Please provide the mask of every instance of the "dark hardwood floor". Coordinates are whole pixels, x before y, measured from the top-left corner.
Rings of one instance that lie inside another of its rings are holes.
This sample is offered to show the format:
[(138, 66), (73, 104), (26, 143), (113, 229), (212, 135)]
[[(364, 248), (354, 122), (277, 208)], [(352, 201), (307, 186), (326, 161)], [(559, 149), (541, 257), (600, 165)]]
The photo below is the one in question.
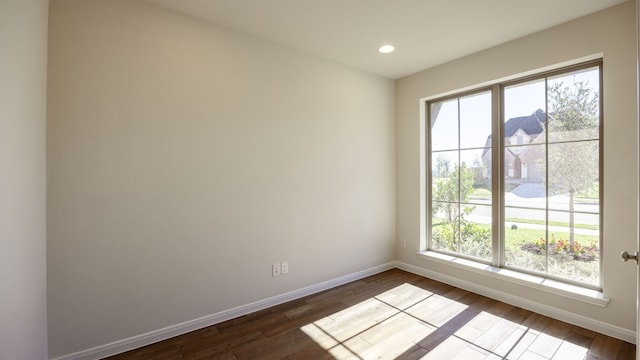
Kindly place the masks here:
[(139, 359), (335, 359), (555, 359), (561, 360), (584, 359), (635, 359), (635, 345), (506, 304), (401, 270), (394, 269), (332, 289), (215, 325), (109, 358), (110, 360)]

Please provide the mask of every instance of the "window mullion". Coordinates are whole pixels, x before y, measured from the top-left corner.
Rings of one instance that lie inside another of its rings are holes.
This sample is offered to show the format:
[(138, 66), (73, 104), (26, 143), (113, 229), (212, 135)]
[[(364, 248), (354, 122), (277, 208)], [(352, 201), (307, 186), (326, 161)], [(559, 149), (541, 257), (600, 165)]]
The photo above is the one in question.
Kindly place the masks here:
[(460, 136), (461, 131), (460, 124), (461, 126), (460, 111), (460, 97), (457, 100), (457, 129), (458, 127), (457, 141), (457, 199), (456, 203), (457, 207), (457, 211), (454, 213), (458, 216), (454, 223), (457, 230), (457, 237), (455, 240), (457, 244), (457, 252), (462, 253), (461, 223), (462, 209), (461, 178), (462, 180), (461, 165), (461, 141)]
[(545, 134), (544, 144), (545, 148), (545, 179), (544, 177), (545, 185), (545, 242), (546, 246), (545, 253), (545, 273), (549, 274), (549, 245), (550, 241), (549, 220), (550, 222), (549, 213), (549, 180), (549, 129), (548, 125), (549, 119), (549, 84), (548, 77), (544, 78), (545, 84), (545, 130), (544, 134)]
[(504, 207), (502, 192), (503, 175), (502, 174), (504, 166), (503, 161), (503, 140), (501, 123), (502, 111), (503, 106), (502, 101), (501, 87), (497, 84), (492, 87), (492, 140), (491, 144), (492, 152), (492, 164), (497, 164), (497, 166), (492, 166), (491, 171), (492, 182), (491, 186), (492, 200), (492, 232), (494, 235), (492, 238), (492, 265), (498, 267), (503, 266), (504, 242), (503, 207)]

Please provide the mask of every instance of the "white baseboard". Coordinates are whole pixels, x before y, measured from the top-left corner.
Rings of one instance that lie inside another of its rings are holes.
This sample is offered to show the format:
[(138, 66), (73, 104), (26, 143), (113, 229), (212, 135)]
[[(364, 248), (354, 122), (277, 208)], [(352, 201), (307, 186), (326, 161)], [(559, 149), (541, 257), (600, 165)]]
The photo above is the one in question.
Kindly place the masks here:
[(103, 345), (58, 357), (50, 360), (95, 360), (114, 355), (148, 345), (193, 331), (267, 308), (342, 285), (394, 268), (394, 263), (390, 262), (354, 273), (279, 295), (230, 309), (178, 324)]
[(50, 360), (94, 360), (114, 355), (148, 345), (241, 316), (339, 286), (394, 268), (397, 268), (491, 298), (600, 333), (635, 344), (635, 332), (630, 330), (596, 320), (580, 315), (548, 306), (519, 297), (512, 294), (502, 292), (457, 278), (398, 261), (394, 261), (303, 288), (192, 320), (118, 341), (58, 357)]
[(490, 298), (553, 318), (603, 334), (635, 344), (636, 342), (636, 333), (634, 331), (593, 319), (577, 314), (562, 310), (523, 298), (512, 294), (499, 291), (476, 284), (465, 280), (429, 270), (399, 261), (394, 261), (395, 267), (406, 271), (451, 285)]

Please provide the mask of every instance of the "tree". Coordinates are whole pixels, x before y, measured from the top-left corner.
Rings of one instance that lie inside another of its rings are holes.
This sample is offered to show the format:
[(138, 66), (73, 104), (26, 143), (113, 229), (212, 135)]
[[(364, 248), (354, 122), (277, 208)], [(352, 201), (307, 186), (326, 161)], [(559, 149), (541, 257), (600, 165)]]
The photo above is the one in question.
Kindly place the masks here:
[(455, 217), (459, 215), (459, 207), (457, 202), (467, 202), (473, 190), (473, 172), (467, 166), (464, 161), (460, 167), (457, 163), (452, 172), (448, 172), (448, 161), (441, 161), (441, 158), (438, 158), (438, 166), (447, 169), (446, 179), (440, 178), (435, 182), (432, 196), (434, 200), (431, 210), (435, 213), (443, 210), (445, 214), (445, 221), (452, 222)]
[(551, 194), (569, 194), (569, 218), (570, 246), (574, 245), (575, 205), (576, 195), (582, 191), (589, 189), (599, 176), (598, 154), (599, 144), (599, 94), (595, 92), (585, 82), (578, 82), (569, 87), (561, 83), (556, 83), (548, 89), (549, 113), (546, 128), (549, 144), (547, 158), (548, 189)]
[(470, 169), (473, 173), (474, 187), (476, 188), (483, 187), (487, 186), (486, 169), (479, 156), (476, 155), (473, 161)]
[[(468, 221), (465, 217), (471, 214), (475, 207), (463, 204), (468, 202), (471, 194), (474, 190), (473, 185), (474, 180), (473, 171), (463, 162), (459, 167), (457, 163), (446, 178), (440, 178), (434, 183), (432, 209), (434, 214), (440, 212), (444, 213), (445, 221), (433, 234), (433, 238), (437, 246), (443, 247), (456, 252), (462, 251), (470, 255), (485, 257), (490, 253), (490, 231), (478, 228), (476, 224)], [(448, 169), (448, 162), (439, 159), (436, 164)]]
[(437, 160), (436, 161), (435, 176), (445, 178), (449, 176), (450, 170), (450, 160), (449, 160), (442, 156), (438, 156)]

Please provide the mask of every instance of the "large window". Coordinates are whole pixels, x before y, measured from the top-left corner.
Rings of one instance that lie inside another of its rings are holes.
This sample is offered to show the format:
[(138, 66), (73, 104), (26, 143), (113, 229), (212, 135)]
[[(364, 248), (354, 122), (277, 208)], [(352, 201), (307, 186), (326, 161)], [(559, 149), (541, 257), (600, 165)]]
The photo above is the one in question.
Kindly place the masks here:
[(498, 267), (507, 268), (600, 289), (601, 223), (601, 62), (574, 67), (427, 102), (428, 159), (429, 249), (471, 259)]

